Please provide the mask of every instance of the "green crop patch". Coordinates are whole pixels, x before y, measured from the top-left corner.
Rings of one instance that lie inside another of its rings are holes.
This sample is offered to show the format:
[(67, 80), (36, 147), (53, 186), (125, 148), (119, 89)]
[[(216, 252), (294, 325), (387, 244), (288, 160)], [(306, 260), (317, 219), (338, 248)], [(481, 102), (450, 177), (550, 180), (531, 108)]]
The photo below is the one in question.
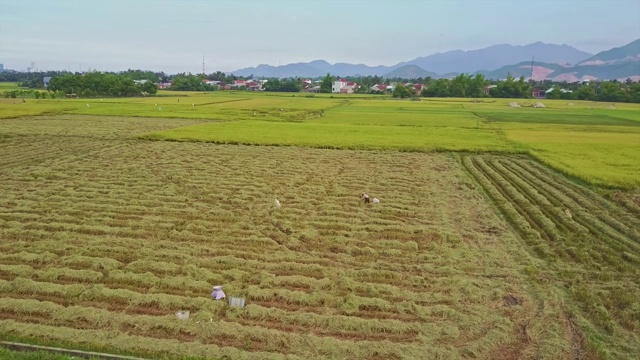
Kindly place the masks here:
[(514, 143), (507, 140), (503, 133), (496, 129), (473, 129), (449, 127), (437, 127), (427, 126), (421, 127), (381, 125), (358, 125), (315, 122), (299, 123), (269, 123), (257, 121), (241, 121), (212, 124), (204, 124), (145, 134), (141, 138), (157, 140), (197, 141), (227, 144), (270, 145), (299, 146), (323, 148), (416, 151), (501, 151), (512, 152), (525, 151)]
[(547, 164), (560, 170), (565, 173), (582, 179), (592, 184), (607, 187), (617, 187), (631, 189), (640, 187), (640, 130), (636, 127), (580, 127), (564, 126), (560, 127), (538, 126), (525, 129), (512, 128), (506, 131), (508, 138), (517, 143), (528, 145), (531, 154)]
[(482, 113), (476, 113), (490, 122), (500, 122), (534, 124), (582, 125), (589, 126), (623, 126), (640, 127), (640, 115), (635, 119), (627, 119), (618, 117), (611, 111), (593, 111), (592, 113), (563, 111), (563, 112), (535, 108), (536, 112), (528, 111), (524, 112), (519, 109), (513, 109), (513, 111)]

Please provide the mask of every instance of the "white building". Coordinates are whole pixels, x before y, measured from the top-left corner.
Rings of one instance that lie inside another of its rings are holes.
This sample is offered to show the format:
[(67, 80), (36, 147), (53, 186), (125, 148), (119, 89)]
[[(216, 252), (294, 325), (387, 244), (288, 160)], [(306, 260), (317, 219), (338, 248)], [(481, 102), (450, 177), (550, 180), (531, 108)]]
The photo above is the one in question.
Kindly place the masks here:
[(348, 81), (342, 78), (338, 81), (335, 81), (332, 86), (332, 92), (335, 93), (353, 93), (358, 89), (361, 87), (356, 83), (352, 81)]
[(340, 91), (343, 87), (347, 86), (347, 82), (346, 80), (341, 78), (340, 80), (334, 82), (332, 86), (332, 93), (340, 93)]
[[(570, 90), (567, 90), (562, 88), (561, 87), (560, 92), (564, 94), (568, 93), (572, 93), (574, 91)], [(547, 95), (553, 91), (556, 88), (552, 87), (544, 92), (546, 93), (544, 94), (548, 94)]]

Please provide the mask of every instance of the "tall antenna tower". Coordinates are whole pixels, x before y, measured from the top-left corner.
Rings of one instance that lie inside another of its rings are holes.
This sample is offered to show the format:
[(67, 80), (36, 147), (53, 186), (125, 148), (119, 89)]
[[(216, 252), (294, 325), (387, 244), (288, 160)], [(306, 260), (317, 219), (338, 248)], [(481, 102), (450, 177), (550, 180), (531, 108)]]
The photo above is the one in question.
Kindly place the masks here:
[(203, 53), (202, 71), (202, 74), (205, 75), (206, 75), (205, 68), (205, 58)]
[(531, 70), (531, 75), (530, 80), (533, 81), (534, 79), (533, 80), (534, 66), (534, 57), (532, 54)]

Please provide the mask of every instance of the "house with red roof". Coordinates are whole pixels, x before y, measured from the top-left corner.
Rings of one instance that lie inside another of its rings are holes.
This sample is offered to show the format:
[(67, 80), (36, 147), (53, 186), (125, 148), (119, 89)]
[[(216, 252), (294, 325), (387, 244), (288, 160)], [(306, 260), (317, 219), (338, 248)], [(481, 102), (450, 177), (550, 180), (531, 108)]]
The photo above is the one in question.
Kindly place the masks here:
[(251, 80), (245, 83), (247, 90), (254, 91), (262, 91), (262, 84), (258, 82)]
[(376, 92), (382, 92), (391, 91), (393, 90), (393, 86), (385, 84), (376, 84), (370, 88), (371, 91)]

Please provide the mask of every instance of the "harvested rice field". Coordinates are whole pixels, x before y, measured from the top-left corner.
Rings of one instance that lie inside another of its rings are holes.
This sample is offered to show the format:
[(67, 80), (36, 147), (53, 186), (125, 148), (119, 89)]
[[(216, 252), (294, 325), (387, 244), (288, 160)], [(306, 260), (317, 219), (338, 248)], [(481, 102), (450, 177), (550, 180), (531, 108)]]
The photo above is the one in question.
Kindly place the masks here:
[[(342, 150), (141, 140), (139, 134), (197, 124), (202, 120), (60, 115), (0, 120), (0, 339), (156, 358), (259, 359), (572, 359), (629, 358), (640, 352), (640, 279), (640, 209), (633, 200), (615, 201), (546, 167), (527, 155)], [(227, 302), (213, 300), (209, 293), (220, 284), (228, 296), (245, 298), (245, 308), (229, 307)], [(381, 200), (376, 204), (362, 204), (362, 191)], [(189, 320), (178, 320), (176, 312), (189, 310)]]

